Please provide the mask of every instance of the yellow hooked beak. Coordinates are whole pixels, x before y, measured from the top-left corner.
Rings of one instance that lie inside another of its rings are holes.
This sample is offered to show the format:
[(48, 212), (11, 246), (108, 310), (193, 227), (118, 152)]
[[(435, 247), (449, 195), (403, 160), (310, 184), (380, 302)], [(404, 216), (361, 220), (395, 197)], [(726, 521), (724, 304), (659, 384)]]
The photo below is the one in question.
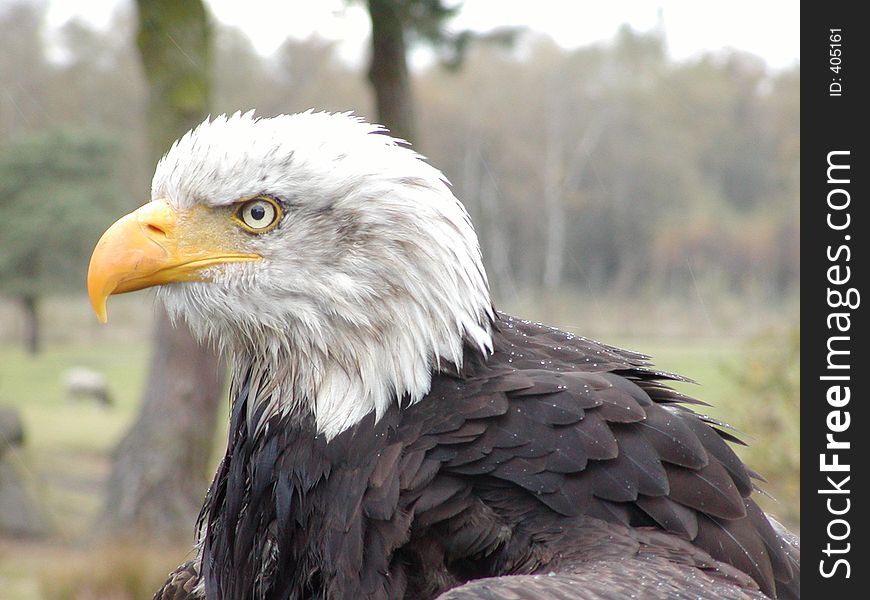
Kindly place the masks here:
[(223, 248), (233, 236), (221, 235), (223, 228), (206, 219), (204, 224), (197, 219), (179, 217), (179, 213), (164, 200), (155, 200), (116, 221), (100, 238), (91, 257), (87, 279), (88, 294), (96, 316), (103, 323), (107, 322), (106, 303), (108, 296), (174, 282), (208, 281), (201, 269), (223, 263), (259, 260), (261, 256)]

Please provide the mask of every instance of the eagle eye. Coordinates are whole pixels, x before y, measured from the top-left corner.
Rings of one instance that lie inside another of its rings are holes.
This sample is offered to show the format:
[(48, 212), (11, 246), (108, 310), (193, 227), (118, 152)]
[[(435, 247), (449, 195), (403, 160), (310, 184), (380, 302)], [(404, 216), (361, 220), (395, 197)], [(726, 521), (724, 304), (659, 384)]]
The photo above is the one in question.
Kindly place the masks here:
[(275, 227), (280, 219), (281, 215), (281, 208), (279, 204), (271, 198), (265, 197), (258, 197), (241, 204), (235, 214), (236, 218), (241, 226), (247, 231), (255, 233), (263, 233), (269, 231)]

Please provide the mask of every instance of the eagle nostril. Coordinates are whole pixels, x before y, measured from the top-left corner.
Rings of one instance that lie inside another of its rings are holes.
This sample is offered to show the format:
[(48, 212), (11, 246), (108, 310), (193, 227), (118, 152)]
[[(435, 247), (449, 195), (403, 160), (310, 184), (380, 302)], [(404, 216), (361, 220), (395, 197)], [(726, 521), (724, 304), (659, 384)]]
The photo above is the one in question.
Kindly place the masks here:
[(150, 223), (145, 223), (145, 227), (149, 233), (155, 234), (164, 237), (167, 235), (166, 230), (157, 225)]

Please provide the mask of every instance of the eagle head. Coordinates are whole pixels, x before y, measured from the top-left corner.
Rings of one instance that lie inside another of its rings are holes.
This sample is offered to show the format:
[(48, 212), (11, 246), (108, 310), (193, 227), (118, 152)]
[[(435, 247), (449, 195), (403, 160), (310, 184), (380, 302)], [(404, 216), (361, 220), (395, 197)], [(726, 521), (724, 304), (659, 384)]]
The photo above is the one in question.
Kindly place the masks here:
[(176, 141), (157, 166), (152, 182), (151, 201), (113, 224), (96, 245), (89, 268), (88, 290), (96, 315), (105, 322), (107, 296), (154, 286), (172, 318), (184, 318), (198, 337), (214, 340), (229, 353), (236, 371), (259, 369), (275, 390), (272, 410), (311, 410), (320, 432), (333, 437), (372, 411), (380, 414), (393, 402), (416, 402), (429, 391), (432, 370), (461, 366), (464, 345), (486, 352), (491, 350), (492, 309), (477, 238), (465, 209), (452, 193), (443, 175), (382, 128), (347, 114), (307, 113), (258, 119), (251, 112), (208, 119)]

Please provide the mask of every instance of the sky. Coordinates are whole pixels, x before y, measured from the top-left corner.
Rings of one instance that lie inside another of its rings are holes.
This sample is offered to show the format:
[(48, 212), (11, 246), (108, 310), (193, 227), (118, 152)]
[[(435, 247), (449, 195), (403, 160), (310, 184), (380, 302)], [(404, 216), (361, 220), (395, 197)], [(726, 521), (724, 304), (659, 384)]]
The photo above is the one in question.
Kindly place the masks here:
[[(685, 0), (466, 0), (460, 13), (450, 24), (451, 28), (484, 31), (503, 26), (525, 26), (549, 35), (563, 47), (572, 48), (611, 39), (623, 22), (638, 30), (650, 30), (662, 19), (667, 37), (669, 54), (676, 60), (688, 59), (702, 52), (730, 48), (744, 50), (760, 56), (773, 68), (786, 68), (799, 63), (799, 2), (782, 0), (741, 0), (713, 1)], [(305, 38), (315, 32), (327, 39), (340, 40), (339, 54), (350, 62), (357, 62), (366, 54), (366, 44), (370, 28), (363, 2), (349, 3), (345, 0), (205, 0), (216, 20), (237, 26), (246, 33), (260, 54), (269, 55), (288, 37)], [(114, 10), (130, 6), (133, 0), (48, 0), (49, 34), (75, 16), (101, 28), (106, 27)]]

